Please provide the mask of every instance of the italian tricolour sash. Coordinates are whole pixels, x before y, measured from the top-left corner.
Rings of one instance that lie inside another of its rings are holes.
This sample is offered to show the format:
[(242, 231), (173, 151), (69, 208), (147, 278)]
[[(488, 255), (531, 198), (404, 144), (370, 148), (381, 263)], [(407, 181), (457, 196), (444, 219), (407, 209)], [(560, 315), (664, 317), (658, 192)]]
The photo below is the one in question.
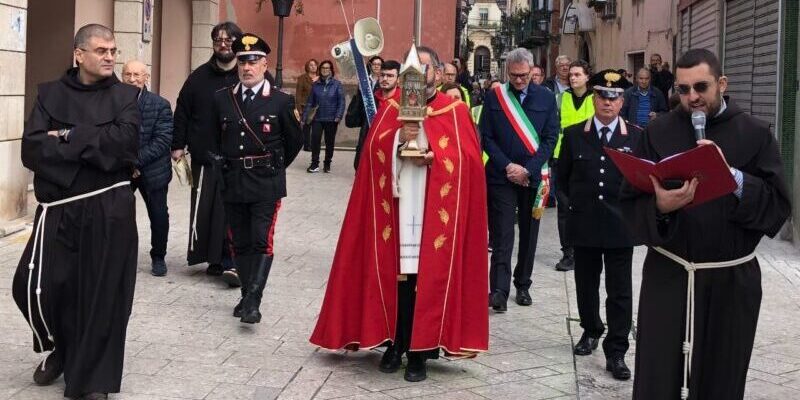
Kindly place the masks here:
[[(512, 126), (514, 131), (523, 143), (528, 151), (531, 155), (535, 154), (539, 146), (539, 136), (535, 128), (525, 113), (521, 105), (517, 99), (511, 92), (510, 85), (506, 83), (495, 88), (494, 90), (503, 111)], [(536, 192), (533, 210), (533, 218), (540, 219), (547, 204), (550, 188), (550, 173), (548, 164), (545, 162), (541, 169), (541, 180)]]

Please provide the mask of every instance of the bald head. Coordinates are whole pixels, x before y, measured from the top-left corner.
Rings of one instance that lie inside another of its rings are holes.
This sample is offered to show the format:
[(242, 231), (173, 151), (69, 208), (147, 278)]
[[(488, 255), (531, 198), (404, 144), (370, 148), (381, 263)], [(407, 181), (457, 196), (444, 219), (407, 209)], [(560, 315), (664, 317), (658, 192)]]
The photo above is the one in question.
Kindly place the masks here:
[(122, 76), (124, 82), (133, 85), (141, 89), (147, 84), (150, 76), (146, 65), (140, 61), (136, 60), (132, 60), (123, 65)]
[(649, 69), (643, 67), (638, 70), (636, 78), (638, 85), (641, 90), (648, 90), (651, 80), (651, 74)]

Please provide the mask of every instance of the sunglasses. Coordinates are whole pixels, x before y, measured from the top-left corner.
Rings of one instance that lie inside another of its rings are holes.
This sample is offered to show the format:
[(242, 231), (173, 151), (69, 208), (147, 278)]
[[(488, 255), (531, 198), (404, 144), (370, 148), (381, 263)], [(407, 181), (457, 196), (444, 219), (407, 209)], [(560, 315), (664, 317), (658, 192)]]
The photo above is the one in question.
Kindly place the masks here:
[(705, 93), (709, 88), (711, 84), (705, 81), (701, 81), (693, 84), (693, 85), (680, 84), (676, 85), (676, 91), (681, 95), (686, 95), (690, 94), (690, 93), (693, 88), (695, 92), (699, 94)]

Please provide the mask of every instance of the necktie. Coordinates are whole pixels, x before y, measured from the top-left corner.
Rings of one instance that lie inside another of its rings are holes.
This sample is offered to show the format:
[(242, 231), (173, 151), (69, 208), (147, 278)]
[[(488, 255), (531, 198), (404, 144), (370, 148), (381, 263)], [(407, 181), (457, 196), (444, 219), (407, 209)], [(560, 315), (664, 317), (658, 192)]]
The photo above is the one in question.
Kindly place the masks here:
[(245, 107), (249, 105), (252, 100), (252, 97), (254, 94), (253, 90), (249, 88), (244, 91), (245, 97), (243, 103)]
[(601, 144), (604, 146), (608, 146), (609, 140), (608, 135), (610, 131), (611, 131), (609, 127), (605, 126), (603, 127), (602, 127), (600, 131), (601, 133)]

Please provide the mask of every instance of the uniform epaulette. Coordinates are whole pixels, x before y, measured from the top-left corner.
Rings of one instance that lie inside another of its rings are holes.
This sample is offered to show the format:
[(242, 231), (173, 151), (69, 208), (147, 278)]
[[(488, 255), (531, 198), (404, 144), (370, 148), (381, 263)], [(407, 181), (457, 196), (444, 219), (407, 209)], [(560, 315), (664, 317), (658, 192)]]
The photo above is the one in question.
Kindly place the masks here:
[(636, 128), (639, 130), (644, 130), (644, 128), (638, 125), (633, 123), (626, 119), (622, 118), (623, 121), (628, 125)]

